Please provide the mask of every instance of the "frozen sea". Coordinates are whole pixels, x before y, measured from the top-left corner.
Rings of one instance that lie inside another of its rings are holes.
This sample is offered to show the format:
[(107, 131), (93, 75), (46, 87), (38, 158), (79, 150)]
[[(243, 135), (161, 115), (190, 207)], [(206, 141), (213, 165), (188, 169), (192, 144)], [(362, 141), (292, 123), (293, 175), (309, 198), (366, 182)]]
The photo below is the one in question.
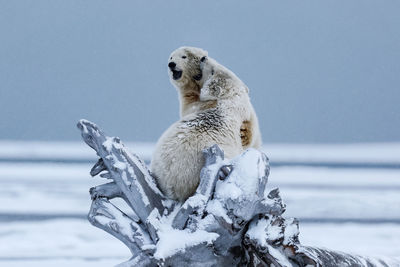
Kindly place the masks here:
[[(271, 161), (271, 171), (268, 187), (279, 187), (283, 199), (287, 205), (286, 217), (294, 216), (300, 219), (300, 239), (303, 244), (323, 247), (360, 254), (400, 257), (400, 143), (377, 144), (325, 145), (267, 144), (262, 148)], [(130, 258), (129, 250), (120, 242), (104, 232), (90, 225), (86, 218), (91, 202), (88, 191), (90, 187), (102, 183), (102, 179), (90, 177), (89, 170), (96, 161), (95, 153), (82, 142), (57, 143), (0, 141), (0, 266), (112, 266)], [(149, 162), (154, 144), (128, 143), (130, 150)]]

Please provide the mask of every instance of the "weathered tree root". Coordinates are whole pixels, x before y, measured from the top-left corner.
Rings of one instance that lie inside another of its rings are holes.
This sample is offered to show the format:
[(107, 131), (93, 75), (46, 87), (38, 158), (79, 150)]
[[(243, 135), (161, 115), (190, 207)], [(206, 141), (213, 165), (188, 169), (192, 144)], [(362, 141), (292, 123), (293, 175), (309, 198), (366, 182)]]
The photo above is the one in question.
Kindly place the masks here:
[[(393, 260), (372, 259), (328, 250), (302, 246), (299, 241), (298, 220), (282, 218), (285, 208), (278, 189), (266, 190), (269, 171), (268, 158), (260, 151), (250, 149), (234, 159), (225, 161), (223, 151), (216, 145), (204, 150), (205, 164), (201, 172), (201, 179), (196, 193), (182, 204), (168, 199), (161, 193), (145, 164), (135, 155), (130, 153), (118, 138), (107, 137), (95, 124), (82, 119), (78, 124), (84, 141), (95, 150), (100, 158), (89, 173), (93, 176), (99, 175), (113, 181), (90, 189), (90, 193), (93, 200), (88, 216), (89, 221), (95, 226), (113, 235), (125, 244), (131, 250), (132, 258), (118, 266), (284, 266), (400, 266), (400, 262)], [(108, 200), (116, 197), (123, 198), (132, 210), (128, 216)]]

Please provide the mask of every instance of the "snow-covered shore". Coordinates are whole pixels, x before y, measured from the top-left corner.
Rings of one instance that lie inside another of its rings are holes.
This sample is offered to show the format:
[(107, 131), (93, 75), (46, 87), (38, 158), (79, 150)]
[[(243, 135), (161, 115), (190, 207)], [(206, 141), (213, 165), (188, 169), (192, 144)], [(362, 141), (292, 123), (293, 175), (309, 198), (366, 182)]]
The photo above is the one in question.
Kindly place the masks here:
[[(391, 164), (400, 166), (400, 143), (361, 143), (357, 144), (264, 144), (262, 148), (272, 162), (301, 163), (322, 163), (326, 162), (335, 163), (360, 163)], [(18, 160), (20, 159), (64, 161), (73, 160), (80, 161), (94, 160), (95, 156), (92, 150), (82, 142), (49, 142), (27, 141), (14, 141), (0, 140), (0, 160)], [(151, 143), (127, 142), (126, 145), (135, 153), (139, 155), (145, 160), (150, 160), (155, 144)]]
[[(90, 187), (103, 182), (103, 180), (90, 178), (89, 171), (96, 158), (94, 152), (82, 143), (1, 142), (0, 150), (0, 266), (65, 266), (73, 264), (80, 266), (108, 266), (116, 264), (129, 257), (129, 251), (117, 240), (89, 224), (85, 218), (91, 202), (88, 192)], [(321, 246), (361, 254), (393, 256), (400, 256), (400, 169), (395, 167), (391, 168), (358, 168), (340, 167), (330, 168), (322, 166), (272, 166), (268, 187), (280, 187), (282, 198), (287, 204), (287, 216), (295, 216), (300, 218), (301, 241), (307, 245)], [(358, 145), (266, 145), (264, 149), (271, 161), (314, 162), (400, 163), (400, 144), (384, 144)], [(154, 145), (150, 144), (128, 143), (130, 149), (149, 161)], [(54, 161), (44, 159), (59, 159)]]

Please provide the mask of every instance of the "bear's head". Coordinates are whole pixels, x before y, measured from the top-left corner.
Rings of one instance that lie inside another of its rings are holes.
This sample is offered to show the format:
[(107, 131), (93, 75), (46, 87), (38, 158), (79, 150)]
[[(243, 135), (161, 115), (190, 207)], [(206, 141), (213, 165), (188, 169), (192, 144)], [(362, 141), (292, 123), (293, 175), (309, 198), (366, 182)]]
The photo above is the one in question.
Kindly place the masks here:
[(200, 63), (200, 68), (202, 71), (202, 77), (201, 81), (203, 85), (200, 92), (200, 101), (218, 100), (231, 98), (237, 96), (241, 96), (248, 93), (248, 88), (233, 72), (221, 65), (213, 59), (208, 57)]
[(206, 59), (208, 54), (207, 52), (199, 48), (191, 47), (181, 47), (172, 52), (169, 58), (168, 65), (168, 72), (172, 83), (177, 89), (181, 90), (183, 94), (186, 94), (185, 90), (188, 91), (199, 91), (202, 85), (201, 83), (202, 79), (202, 72), (200, 68), (200, 63)]

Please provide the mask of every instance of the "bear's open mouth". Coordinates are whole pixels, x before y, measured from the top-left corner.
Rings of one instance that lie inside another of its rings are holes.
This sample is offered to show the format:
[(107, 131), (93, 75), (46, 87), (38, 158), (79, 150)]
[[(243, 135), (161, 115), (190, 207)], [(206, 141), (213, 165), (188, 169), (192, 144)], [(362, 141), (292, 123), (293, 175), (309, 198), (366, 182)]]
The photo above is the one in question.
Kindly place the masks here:
[(181, 71), (175, 70), (171, 70), (173, 74), (173, 79), (176, 80), (180, 79), (182, 75), (183, 72)]

